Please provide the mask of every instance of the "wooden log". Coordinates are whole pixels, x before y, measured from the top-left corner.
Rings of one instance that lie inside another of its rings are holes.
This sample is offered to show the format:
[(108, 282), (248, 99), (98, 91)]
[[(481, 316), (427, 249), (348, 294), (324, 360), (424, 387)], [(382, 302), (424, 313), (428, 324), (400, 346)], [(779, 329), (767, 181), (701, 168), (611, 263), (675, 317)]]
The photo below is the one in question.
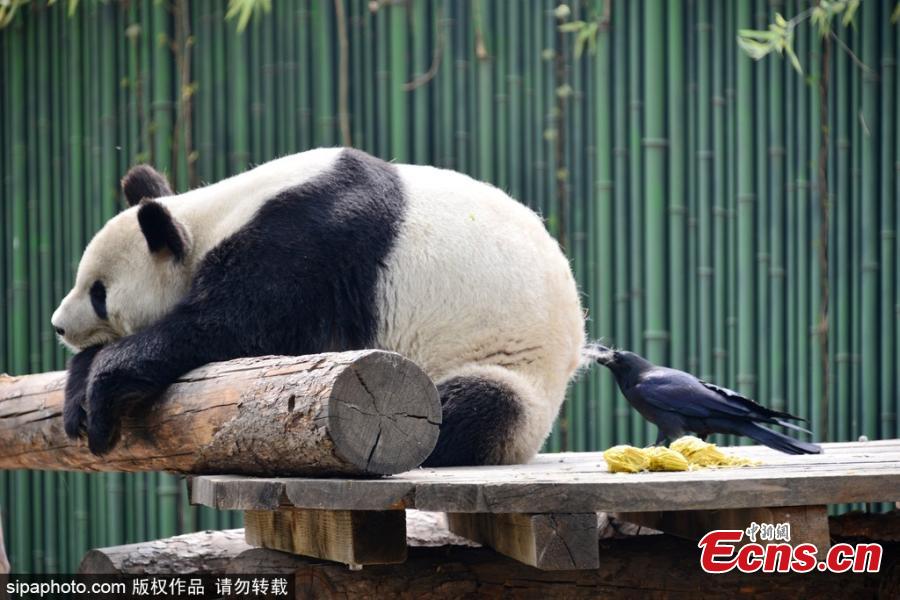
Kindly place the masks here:
[(71, 441), (63, 431), (62, 414), (65, 374), (61, 372), (16, 377), (0, 376), (0, 469), (31, 469), (97, 471), (170, 471), (188, 473), (234, 473), (250, 475), (335, 475), (393, 474), (415, 468), (425, 460), (436, 443), (441, 417), (440, 401), (435, 386), (420, 368), (398, 354), (375, 350), (290, 357), (255, 357), (210, 364), (186, 374), (170, 387), (158, 402), (134, 408), (123, 420), (121, 441), (109, 454), (99, 457), (90, 454), (83, 440)]
[(404, 510), (382, 511), (362, 511), (299, 509), (285, 509), (276, 511), (248, 511), (244, 512), (245, 535), (247, 543), (253, 546), (261, 547), (338, 562), (353, 566), (360, 565), (402, 563), (406, 558), (406, 516)]
[(410, 547), (408, 561), (399, 565), (373, 565), (354, 572), (342, 565), (263, 549), (248, 550), (232, 560), (226, 572), (234, 576), (269, 573), (292, 577), (295, 585), (294, 598), (323, 600), (351, 598), (414, 598), (421, 600), (468, 598), (502, 598), (506, 599), (573, 598), (692, 600), (699, 598), (800, 598), (809, 599), (856, 598), (897, 598), (900, 591), (900, 544), (889, 544), (884, 547), (881, 573), (828, 573), (816, 571), (808, 573), (742, 573), (736, 569), (726, 574), (707, 574), (700, 568), (698, 544), (668, 535), (651, 535), (599, 542), (599, 552), (602, 559), (597, 569), (564, 571), (543, 571), (520, 563), (486, 548), (442, 547)]
[[(768, 524), (790, 523), (790, 544), (794, 546), (803, 543), (813, 543), (822, 557), (831, 545), (827, 509), (823, 504), (816, 506), (770, 507), (733, 509), (669, 511), (617, 513), (616, 518), (692, 540), (699, 540), (710, 531), (719, 529), (738, 530), (746, 530), (751, 523)], [(763, 545), (781, 540), (763, 540), (758, 534), (756, 541)], [(739, 546), (752, 542), (746, 535)]]
[(894, 510), (887, 513), (874, 513), (850, 512), (830, 519), (830, 529), (832, 536), (846, 538), (857, 538), (875, 541), (883, 541), (900, 542), (900, 511)]
[[(245, 529), (235, 529), (220, 531), (203, 531), (156, 540), (124, 545), (93, 549), (85, 554), (78, 569), (79, 574), (183, 574), (224, 573), (234, 558), (254, 548), (245, 541)], [(464, 546), (475, 546), (472, 542), (455, 535), (447, 529), (445, 514), (406, 510), (406, 544), (415, 547), (431, 547), (457, 545)], [(279, 565), (279, 558), (289, 556), (281, 552), (267, 553), (267, 564), (259, 566), (261, 574)]]
[(546, 570), (592, 569), (599, 565), (598, 544), (598, 521), (596, 513), (567, 514), (449, 513), (448, 518), (449, 529), (453, 533), (491, 548), (522, 563)]
[(79, 574), (187, 574), (222, 573), (234, 557), (252, 548), (245, 542), (243, 529), (220, 531), (205, 531), (176, 536), (160, 540), (103, 548), (93, 549), (86, 553), (77, 569)]

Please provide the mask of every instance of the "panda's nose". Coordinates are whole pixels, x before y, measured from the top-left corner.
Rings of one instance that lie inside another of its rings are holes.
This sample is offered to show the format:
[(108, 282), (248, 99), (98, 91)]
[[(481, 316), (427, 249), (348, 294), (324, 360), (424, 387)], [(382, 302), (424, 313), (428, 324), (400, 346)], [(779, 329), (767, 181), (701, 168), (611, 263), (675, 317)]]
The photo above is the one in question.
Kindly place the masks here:
[(51, 324), (58, 335), (63, 336), (65, 335), (65, 330), (61, 327), (57, 326), (51, 322)]

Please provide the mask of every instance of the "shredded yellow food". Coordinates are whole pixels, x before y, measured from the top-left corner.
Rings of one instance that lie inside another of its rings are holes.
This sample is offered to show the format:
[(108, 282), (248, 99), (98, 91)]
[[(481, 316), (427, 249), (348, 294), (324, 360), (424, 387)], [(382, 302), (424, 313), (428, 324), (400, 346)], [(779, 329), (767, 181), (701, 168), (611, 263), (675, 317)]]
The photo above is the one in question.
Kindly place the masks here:
[(669, 448), (661, 447), (653, 447), (642, 449), (626, 445), (620, 445), (610, 448), (603, 453), (604, 459), (608, 465), (610, 472), (625, 472), (636, 473), (642, 471), (681, 471), (698, 468), (740, 466), (749, 466), (761, 464), (760, 461), (726, 454), (719, 450), (715, 444), (705, 442), (694, 436), (684, 436), (671, 443)]
[(608, 449), (603, 454), (604, 458), (608, 465), (611, 472), (629, 472), (636, 473), (644, 470), (648, 470), (650, 466), (650, 457), (642, 450), (633, 446), (623, 445), (619, 445)]

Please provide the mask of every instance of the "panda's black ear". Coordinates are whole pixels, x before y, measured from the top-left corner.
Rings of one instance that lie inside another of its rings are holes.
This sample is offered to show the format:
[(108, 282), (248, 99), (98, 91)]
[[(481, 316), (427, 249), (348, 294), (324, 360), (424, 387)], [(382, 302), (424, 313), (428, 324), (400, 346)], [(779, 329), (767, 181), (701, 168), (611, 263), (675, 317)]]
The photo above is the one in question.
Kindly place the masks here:
[(159, 253), (168, 252), (178, 261), (183, 260), (188, 251), (189, 241), (188, 234), (184, 228), (171, 214), (165, 206), (153, 200), (141, 200), (137, 215), (141, 230), (146, 240), (151, 253)]
[(152, 199), (172, 195), (173, 193), (166, 178), (152, 167), (142, 163), (131, 168), (121, 180), (121, 186), (128, 206), (134, 206), (144, 199)]

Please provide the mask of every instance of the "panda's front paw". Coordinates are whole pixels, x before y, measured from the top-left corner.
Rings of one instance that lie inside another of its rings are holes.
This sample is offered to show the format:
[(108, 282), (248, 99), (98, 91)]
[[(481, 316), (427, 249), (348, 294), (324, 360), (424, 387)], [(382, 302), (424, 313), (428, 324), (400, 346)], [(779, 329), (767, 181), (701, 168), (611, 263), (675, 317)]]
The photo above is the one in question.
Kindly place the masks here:
[(120, 423), (123, 410), (127, 405), (143, 399), (152, 394), (147, 382), (136, 376), (137, 370), (125, 360), (110, 349), (103, 352), (97, 357), (88, 382), (86, 404), (86, 416), (88, 444), (90, 451), (96, 455), (102, 455), (110, 451), (117, 444), (120, 434)]
[(86, 414), (85, 410), (86, 394), (91, 367), (95, 357), (102, 347), (98, 345), (88, 348), (73, 356), (68, 365), (63, 412), (64, 431), (69, 438), (76, 439), (85, 433), (85, 424)]

